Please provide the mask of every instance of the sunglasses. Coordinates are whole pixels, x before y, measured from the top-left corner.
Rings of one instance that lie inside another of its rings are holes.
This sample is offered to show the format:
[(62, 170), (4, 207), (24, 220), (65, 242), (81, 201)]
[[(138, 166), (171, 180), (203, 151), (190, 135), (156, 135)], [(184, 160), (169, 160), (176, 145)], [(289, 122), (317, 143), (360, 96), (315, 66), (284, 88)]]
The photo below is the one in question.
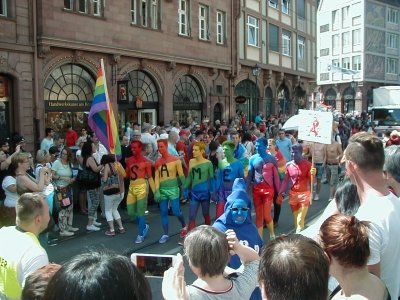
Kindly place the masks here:
[(249, 211), (249, 208), (245, 207), (246, 208), (231, 208), (231, 212), (232, 211), (236, 212), (240, 210), (241, 211)]

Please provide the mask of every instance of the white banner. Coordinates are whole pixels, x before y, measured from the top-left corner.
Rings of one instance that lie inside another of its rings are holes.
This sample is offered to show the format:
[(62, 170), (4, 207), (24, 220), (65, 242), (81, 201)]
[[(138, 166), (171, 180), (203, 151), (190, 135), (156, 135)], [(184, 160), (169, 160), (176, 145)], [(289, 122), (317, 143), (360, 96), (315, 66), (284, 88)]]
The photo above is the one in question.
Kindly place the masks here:
[(298, 135), (298, 139), (312, 142), (316, 142), (324, 144), (331, 144), (332, 135), (332, 131), (333, 115), (331, 112), (325, 112), (309, 110), (299, 110), (299, 114), (304, 121), (299, 124)]

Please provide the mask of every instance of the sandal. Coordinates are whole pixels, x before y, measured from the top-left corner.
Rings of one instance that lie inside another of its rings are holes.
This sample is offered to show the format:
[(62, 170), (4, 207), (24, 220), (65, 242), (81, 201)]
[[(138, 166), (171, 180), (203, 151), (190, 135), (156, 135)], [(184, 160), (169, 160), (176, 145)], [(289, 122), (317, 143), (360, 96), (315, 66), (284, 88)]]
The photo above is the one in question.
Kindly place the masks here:
[(127, 231), (123, 228), (121, 229), (119, 229), (119, 233), (122, 234), (123, 234)]
[(115, 236), (115, 231), (113, 231), (107, 230), (105, 233), (105, 235), (110, 236)]

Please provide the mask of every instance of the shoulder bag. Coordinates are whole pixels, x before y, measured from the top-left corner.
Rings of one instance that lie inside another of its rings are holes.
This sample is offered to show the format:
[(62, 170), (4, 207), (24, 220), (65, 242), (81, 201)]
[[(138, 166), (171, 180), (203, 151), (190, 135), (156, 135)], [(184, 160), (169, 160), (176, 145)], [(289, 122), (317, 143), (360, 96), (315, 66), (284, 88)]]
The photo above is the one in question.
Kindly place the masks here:
[(78, 171), (78, 173), (76, 179), (80, 185), (82, 187), (88, 190), (97, 188), (101, 186), (100, 175), (99, 173), (94, 172), (91, 168), (86, 166), (86, 161), (84, 161), (83, 165), (83, 169)]
[(110, 170), (111, 174), (108, 178), (103, 189), (103, 194), (106, 195), (112, 195), (120, 193), (120, 187), (119, 183), (118, 174), (113, 165), (109, 164), (108, 163)]

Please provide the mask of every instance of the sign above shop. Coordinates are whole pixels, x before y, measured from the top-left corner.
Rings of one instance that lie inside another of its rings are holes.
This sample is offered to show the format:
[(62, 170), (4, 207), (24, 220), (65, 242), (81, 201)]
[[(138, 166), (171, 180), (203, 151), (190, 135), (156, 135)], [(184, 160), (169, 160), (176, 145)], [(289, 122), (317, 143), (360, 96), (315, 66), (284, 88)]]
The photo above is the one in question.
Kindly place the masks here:
[(243, 104), (244, 103), (247, 101), (247, 98), (243, 96), (238, 96), (235, 98), (235, 102), (239, 104)]
[(89, 110), (91, 105), (92, 101), (85, 101), (65, 100), (47, 100), (49, 101), (44, 101), (45, 103), (45, 109), (51, 111), (59, 111), (65, 109), (63, 110), (84, 111)]
[(174, 102), (173, 105), (173, 109), (176, 110), (201, 110), (202, 108), (202, 103), (194, 102)]

